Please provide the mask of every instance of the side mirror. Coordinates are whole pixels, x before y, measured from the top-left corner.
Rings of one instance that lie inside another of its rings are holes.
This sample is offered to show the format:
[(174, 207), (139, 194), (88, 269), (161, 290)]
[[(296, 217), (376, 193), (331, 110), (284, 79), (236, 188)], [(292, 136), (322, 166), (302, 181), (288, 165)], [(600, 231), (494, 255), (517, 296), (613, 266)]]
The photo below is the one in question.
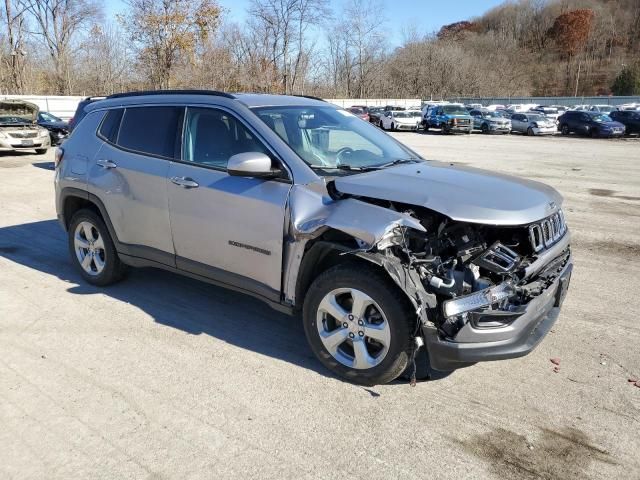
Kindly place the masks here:
[(237, 176), (261, 178), (271, 178), (276, 177), (282, 173), (279, 169), (273, 169), (271, 158), (265, 154), (260, 152), (247, 152), (234, 155), (229, 158), (227, 165), (227, 173), (232, 176)]

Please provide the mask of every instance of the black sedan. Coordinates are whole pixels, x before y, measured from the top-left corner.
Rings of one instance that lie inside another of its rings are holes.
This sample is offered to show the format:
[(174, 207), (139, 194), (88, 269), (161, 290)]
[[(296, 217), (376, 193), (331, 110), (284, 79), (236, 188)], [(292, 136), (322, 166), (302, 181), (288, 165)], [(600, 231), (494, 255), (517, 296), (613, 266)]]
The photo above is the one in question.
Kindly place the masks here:
[(37, 123), (49, 131), (51, 141), (51, 145), (57, 145), (68, 135), (69, 131), (68, 123), (48, 112), (41, 111), (38, 115)]
[(615, 111), (609, 114), (612, 119), (625, 125), (627, 134), (640, 134), (640, 111), (624, 110), (620, 111)]

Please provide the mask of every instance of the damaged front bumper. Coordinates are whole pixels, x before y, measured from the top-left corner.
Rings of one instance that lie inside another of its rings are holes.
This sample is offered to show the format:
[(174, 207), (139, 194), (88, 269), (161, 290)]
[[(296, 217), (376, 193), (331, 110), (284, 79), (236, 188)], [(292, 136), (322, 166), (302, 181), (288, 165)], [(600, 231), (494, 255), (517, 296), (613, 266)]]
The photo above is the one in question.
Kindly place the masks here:
[(526, 355), (534, 349), (551, 329), (559, 316), (560, 308), (567, 291), (573, 266), (570, 256), (553, 282), (539, 295), (520, 308), (514, 311), (486, 310), (472, 313), (468, 322), (451, 338), (442, 336), (435, 326), (423, 325), (423, 334), (431, 367), (436, 370), (447, 371), (471, 365), (478, 362), (514, 358)]

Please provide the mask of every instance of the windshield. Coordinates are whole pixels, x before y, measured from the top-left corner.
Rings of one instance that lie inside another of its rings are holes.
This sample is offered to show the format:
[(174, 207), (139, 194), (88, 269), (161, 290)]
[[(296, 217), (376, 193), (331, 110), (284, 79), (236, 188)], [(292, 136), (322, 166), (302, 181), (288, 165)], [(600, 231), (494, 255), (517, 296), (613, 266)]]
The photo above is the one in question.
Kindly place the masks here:
[(416, 115), (413, 114), (413, 113), (405, 111), (401, 111), (403, 112), (393, 112), (393, 116), (396, 118), (410, 118)]
[(501, 112), (495, 111), (489, 111), (487, 112), (483, 112), (483, 116), (485, 117), (492, 118), (504, 118), (504, 116)]
[(393, 162), (418, 160), (416, 155), (389, 136), (370, 124), (344, 111), (327, 106), (276, 106), (254, 108), (255, 114), (277, 134), (310, 166), (323, 174), (325, 170), (330, 170), (333, 175), (337, 169), (363, 169), (381, 167)]
[(558, 110), (554, 108), (550, 108), (546, 107), (548, 108), (540, 108), (538, 109), (546, 114), (553, 114), (558, 113)]
[(595, 114), (591, 114), (592, 120), (596, 122), (602, 123), (603, 122), (611, 122), (612, 120), (609, 116), (604, 114), (597, 113)]
[(47, 112), (40, 112), (39, 114), (42, 120), (49, 122), (58, 122), (62, 121), (61, 119)]
[(443, 113), (451, 115), (468, 115), (468, 112), (464, 107), (460, 106), (450, 105), (448, 106), (443, 106), (442, 109)]

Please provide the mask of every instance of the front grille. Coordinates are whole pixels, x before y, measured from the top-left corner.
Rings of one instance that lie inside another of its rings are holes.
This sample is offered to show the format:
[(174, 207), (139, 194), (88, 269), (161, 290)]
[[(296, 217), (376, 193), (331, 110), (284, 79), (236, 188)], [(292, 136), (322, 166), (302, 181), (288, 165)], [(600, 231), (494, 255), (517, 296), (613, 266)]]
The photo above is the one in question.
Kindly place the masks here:
[(468, 125), (470, 122), (470, 120), (466, 119), (455, 119), (455, 123), (456, 123), (460, 125)]
[(557, 213), (539, 222), (529, 226), (529, 236), (532, 247), (535, 252), (538, 252), (556, 243), (566, 232), (566, 225), (563, 212), (560, 209)]
[(13, 132), (8, 134), (10, 137), (19, 139), (22, 138), (34, 138), (37, 136), (37, 132)]

